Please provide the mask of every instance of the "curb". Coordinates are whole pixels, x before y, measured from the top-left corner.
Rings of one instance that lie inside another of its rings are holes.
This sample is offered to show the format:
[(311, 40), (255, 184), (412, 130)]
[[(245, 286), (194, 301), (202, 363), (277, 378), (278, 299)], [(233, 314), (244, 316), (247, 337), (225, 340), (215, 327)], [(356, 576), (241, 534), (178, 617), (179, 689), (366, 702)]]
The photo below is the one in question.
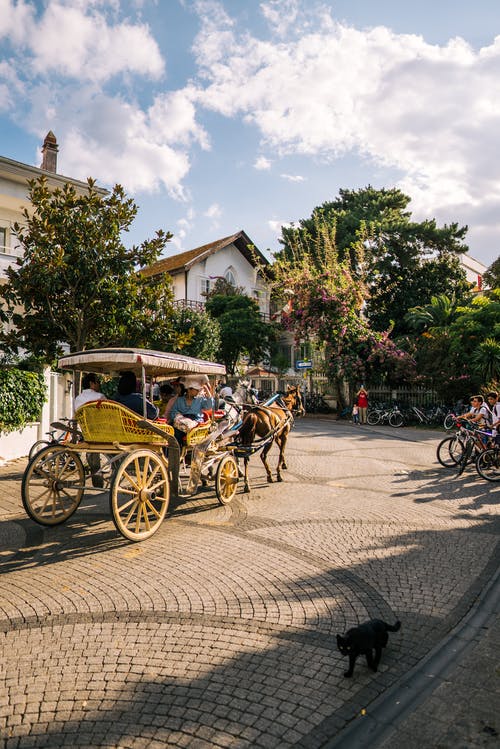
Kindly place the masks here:
[(396, 732), (398, 727), (418, 706), (422, 704), (456, 667), (457, 661), (469, 651), (477, 642), (483, 629), (487, 628), (497, 616), (500, 609), (500, 568), (483, 590), (476, 602), (458, 625), (416, 666), (372, 703), (366, 714), (360, 715), (343, 730), (332, 739), (323, 744), (324, 749), (367, 749), (374, 749)]

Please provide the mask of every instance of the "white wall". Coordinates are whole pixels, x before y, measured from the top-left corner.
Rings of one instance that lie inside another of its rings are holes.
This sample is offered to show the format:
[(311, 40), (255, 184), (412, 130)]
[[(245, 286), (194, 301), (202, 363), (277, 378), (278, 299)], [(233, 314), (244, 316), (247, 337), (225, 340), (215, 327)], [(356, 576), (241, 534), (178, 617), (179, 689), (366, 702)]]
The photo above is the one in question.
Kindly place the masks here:
[[(249, 296), (256, 299), (255, 291), (260, 290), (258, 302), (262, 312), (269, 313), (269, 293), (262, 279), (257, 276), (257, 271), (233, 245), (229, 245), (196, 264), (189, 270), (187, 288), (187, 299), (190, 300), (203, 302), (202, 289), (202, 280), (208, 280), (213, 287), (218, 277), (224, 276), (229, 269), (233, 273), (235, 285), (243, 287), (245, 293)], [(184, 274), (180, 274), (174, 278), (174, 291), (177, 298), (185, 298), (184, 279)]]

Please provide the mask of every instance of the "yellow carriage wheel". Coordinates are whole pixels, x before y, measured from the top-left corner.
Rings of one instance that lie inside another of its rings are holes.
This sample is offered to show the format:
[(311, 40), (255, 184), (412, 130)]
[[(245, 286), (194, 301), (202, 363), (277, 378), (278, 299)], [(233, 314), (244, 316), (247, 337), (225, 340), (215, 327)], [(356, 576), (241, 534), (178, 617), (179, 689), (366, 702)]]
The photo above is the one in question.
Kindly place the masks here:
[(23, 505), (28, 515), (35, 521), (42, 525), (53, 526), (63, 523), (73, 514), (79, 505), (84, 492), (85, 482), (85, 472), (81, 459), (77, 453), (69, 451), (63, 446), (49, 446), (37, 453), (27, 466), (23, 478), (21, 491)]
[(118, 531), (126, 538), (132, 541), (141, 541), (147, 539), (157, 531), (167, 512), (169, 501), (169, 482), (167, 466), (160, 456), (151, 449), (138, 449), (127, 455), (121, 462), (112, 481), (110, 492), (110, 507), (113, 520)]
[(215, 488), (217, 497), (220, 503), (224, 505), (231, 502), (237, 490), (238, 478), (238, 467), (235, 458), (231, 455), (226, 455), (221, 460), (218, 465), (215, 478)]

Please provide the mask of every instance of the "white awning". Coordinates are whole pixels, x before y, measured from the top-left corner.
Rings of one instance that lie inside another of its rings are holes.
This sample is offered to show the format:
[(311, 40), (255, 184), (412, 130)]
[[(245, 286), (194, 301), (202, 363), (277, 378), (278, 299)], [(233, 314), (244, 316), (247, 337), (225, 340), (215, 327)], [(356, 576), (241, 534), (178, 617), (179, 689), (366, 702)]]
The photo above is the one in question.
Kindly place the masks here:
[(224, 365), (178, 354), (143, 349), (127, 348), (105, 348), (73, 353), (61, 358), (58, 363), (58, 368), (90, 372), (112, 374), (124, 371), (131, 371), (140, 376), (144, 367), (146, 374), (152, 376), (161, 376), (174, 377), (189, 374), (205, 374), (209, 376), (222, 376), (227, 372)]

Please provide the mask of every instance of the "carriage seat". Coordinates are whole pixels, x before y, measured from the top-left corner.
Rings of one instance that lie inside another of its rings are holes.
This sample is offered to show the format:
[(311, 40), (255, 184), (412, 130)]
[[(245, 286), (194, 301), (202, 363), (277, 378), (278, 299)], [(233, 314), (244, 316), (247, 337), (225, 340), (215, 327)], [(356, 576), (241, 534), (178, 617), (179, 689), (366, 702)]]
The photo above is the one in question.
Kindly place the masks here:
[(218, 409), (214, 411), (211, 409), (205, 409), (207, 410), (202, 410), (202, 414), (205, 422), (209, 421), (213, 418), (216, 422), (221, 420), (226, 417), (226, 412), (222, 409)]
[[(163, 444), (165, 442), (160, 435), (138, 426), (138, 422), (144, 422), (144, 417), (140, 415), (123, 405), (110, 400), (99, 400), (89, 402), (83, 405), (76, 411), (75, 415), (83, 435), (85, 441), (91, 443), (111, 443), (118, 442), (126, 444), (143, 443)], [(155, 421), (151, 424), (168, 434), (173, 435), (175, 430), (169, 425), (160, 421)]]

